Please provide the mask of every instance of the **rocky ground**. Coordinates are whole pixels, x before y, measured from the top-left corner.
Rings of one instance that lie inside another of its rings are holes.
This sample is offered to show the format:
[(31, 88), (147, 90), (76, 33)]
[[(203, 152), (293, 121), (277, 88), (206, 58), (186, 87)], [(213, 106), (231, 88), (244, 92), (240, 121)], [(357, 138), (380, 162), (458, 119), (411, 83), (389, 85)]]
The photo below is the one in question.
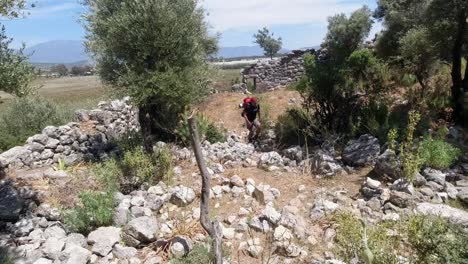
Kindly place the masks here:
[[(373, 223), (384, 220), (395, 221), (408, 214), (435, 214), (444, 217), (468, 230), (468, 212), (449, 206), (454, 201), (468, 203), (468, 157), (451, 170), (441, 171), (426, 168), (413, 184), (396, 179), (398, 169), (391, 161), (392, 151), (383, 151), (376, 138), (365, 135), (353, 141), (339, 154), (331, 147), (324, 146), (311, 154), (309, 159), (303, 160), (302, 149), (296, 146), (280, 152), (262, 152), (253, 145), (244, 143), (242, 137), (232, 134), (227, 143), (203, 144), (204, 153), (209, 164), (212, 181), (210, 208), (212, 217), (216, 217), (223, 223), (223, 238), (228, 251), (226, 263), (342, 263), (334, 253), (336, 226), (331, 217), (335, 212), (348, 211)], [(191, 150), (173, 147), (174, 159), (176, 163), (174, 183), (169, 186), (161, 182), (155, 186), (145, 186), (127, 195), (117, 193), (113, 226), (99, 228), (86, 236), (70, 232), (62, 221), (61, 211), (55, 207), (65, 204), (72, 207), (76, 200), (71, 199), (81, 190), (95, 187), (86, 166), (77, 166), (65, 171), (57, 171), (50, 168), (14, 172), (0, 183), (0, 218), (3, 222), (0, 237), (0, 246), (19, 258), (16, 263), (53, 264), (119, 263), (146, 264), (167, 263), (170, 258), (187, 253), (196, 245), (208, 237), (199, 224), (201, 179)]]

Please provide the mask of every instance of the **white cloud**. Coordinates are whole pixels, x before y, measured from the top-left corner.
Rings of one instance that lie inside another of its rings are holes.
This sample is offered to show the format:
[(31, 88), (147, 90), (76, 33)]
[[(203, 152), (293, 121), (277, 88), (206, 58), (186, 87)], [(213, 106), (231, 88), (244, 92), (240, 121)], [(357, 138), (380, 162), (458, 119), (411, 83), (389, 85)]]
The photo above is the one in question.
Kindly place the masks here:
[(220, 31), (224, 31), (230, 29), (242, 29), (247, 30), (263, 26), (301, 24), (322, 24), (326, 25), (327, 17), (331, 16), (338, 13), (348, 13), (361, 7), (364, 3), (353, 1), (323, 0), (203, 0), (201, 3), (209, 13), (208, 20), (215, 30)]

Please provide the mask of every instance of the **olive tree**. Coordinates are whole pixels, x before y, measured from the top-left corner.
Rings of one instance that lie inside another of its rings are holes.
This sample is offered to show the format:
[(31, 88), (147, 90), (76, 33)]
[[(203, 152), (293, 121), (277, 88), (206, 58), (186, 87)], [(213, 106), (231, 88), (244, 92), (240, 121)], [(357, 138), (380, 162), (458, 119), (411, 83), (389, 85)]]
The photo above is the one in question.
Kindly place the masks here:
[(305, 66), (305, 77), (297, 87), (304, 99), (304, 104), (307, 110), (314, 114), (317, 130), (327, 130), (331, 132), (349, 132), (364, 108), (368, 107), (364, 102), (375, 102), (381, 99), (379, 95), (388, 85), (388, 74), (386, 65), (381, 60), (377, 59), (371, 50), (364, 48), (364, 41), (368, 35), (371, 28), (372, 22), (370, 17), (371, 13), (367, 6), (355, 11), (348, 17), (342, 13), (329, 18), (328, 32), (319, 52), (305, 56), (304, 62)]
[(264, 51), (265, 56), (270, 56), (268, 57), (272, 58), (281, 50), (282, 46), (282, 41), (281, 37), (280, 37), (276, 39), (275, 40), (274, 33), (270, 33), (270, 31), (266, 28), (262, 28), (264, 29), (259, 30), (257, 34), (254, 34), (255, 41), (253, 42), (258, 44)]
[[(23, 96), (31, 92), (30, 85), (33, 75), (33, 68), (28, 62), (28, 57), (23, 54), (24, 47), (18, 51), (12, 48), (11, 47), (12, 39), (7, 36), (5, 30), (5, 26), (0, 23), (0, 91), (19, 96)], [(9, 19), (21, 16), (21, 10), (25, 8), (25, 1), (21, 0), (5, 0), (0, 3), (0, 18)]]
[(454, 110), (455, 120), (459, 122), (463, 121), (463, 108), (461, 100), (464, 92), (468, 92), (468, 70), (462, 68), (463, 60), (468, 60), (468, 0), (424, 0), (420, 1), (402, 0), (379, 0), (378, 7), (375, 17), (383, 20), (384, 30), (378, 38), (377, 47), (378, 52), (381, 56), (398, 60), (403, 59), (402, 63), (411, 65), (415, 73), (420, 75), (419, 79), (426, 73), (439, 61), (451, 64), (451, 77), (452, 81), (451, 94), (451, 99)]
[(148, 153), (152, 151), (152, 142), (156, 136), (162, 139), (173, 139), (175, 129), (182, 115), (190, 106), (199, 102), (207, 95), (209, 82), (207, 77), (209, 70), (206, 60), (208, 55), (215, 53), (217, 49), (217, 39), (208, 35), (207, 24), (205, 20), (205, 13), (196, 0), (85, 0), (89, 11), (84, 17), (87, 34), (87, 47), (96, 60), (98, 73), (103, 81), (132, 96), (139, 108), (139, 117), (146, 149)]

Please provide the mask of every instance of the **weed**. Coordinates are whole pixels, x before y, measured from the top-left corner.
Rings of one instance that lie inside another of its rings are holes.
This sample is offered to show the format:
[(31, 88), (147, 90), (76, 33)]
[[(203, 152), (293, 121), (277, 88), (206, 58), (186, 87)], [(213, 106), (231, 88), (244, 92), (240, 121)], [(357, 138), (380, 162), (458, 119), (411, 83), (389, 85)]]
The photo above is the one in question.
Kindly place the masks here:
[(461, 154), (461, 150), (444, 141), (440, 139), (434, 139), (430, 137), (426, 137), (421, 144), (420, 151), (419, 155), (423, 158), (424, 164), (432, 168), (439, 169), (448, 169), (458, 159)]
[(461, 230), (460, 228), (449, 223), (444, 219), (435, 217), (419, 216), (414, 216), (409, 219), (407, 227), (408, 239), (415, 253), (413, 257), (415, 263), (453, 263), (455, 264), (468, 263), (468, 235)]
[(81, 204), (75, 208), (64, 213), (66, 225), (72, 230), (83, 234), (87, 234), (98, 227), (107, 226), (112, 224), (114, 209), (115, 205), (114, 198), (114, 192), (110, 191), (102, 192), (85, 191), (80, 193), (79, 197)]

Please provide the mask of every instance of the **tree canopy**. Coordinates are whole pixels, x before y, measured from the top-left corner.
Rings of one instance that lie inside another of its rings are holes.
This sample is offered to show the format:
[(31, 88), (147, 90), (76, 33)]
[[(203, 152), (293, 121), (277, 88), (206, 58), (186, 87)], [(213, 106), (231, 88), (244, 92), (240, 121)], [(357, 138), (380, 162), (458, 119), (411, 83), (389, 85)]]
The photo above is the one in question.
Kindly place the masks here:
[(140, 108), (140, 121), (145, 138), (149, 140), (150, 134), (165, 138), (171, 138), (183, 112), (191, 105), (200, 101), (208, 92), (208, 80), (207, 76), (208, 68), (206, 61), (207, 56), (217, 51), (217, 38), (209, 36), (206, 23), (204, 10), (198, 6), (198, 1), (190, 0), (162, 0), (158, 1), (116, 0), (86, 0), (89, 10), (85, 17), (87, 33), (87, 46), (94, 56), (97, 63), (98, 72), (102, 80), (126, 91), (136, 102)]
[(282, 46), (282, 41), (281, 37), (277, 38), (277, 40), (274, 36), (274, 33), (270, 33), (270, 32), (265, 26), (263, 29), (259, 30), (257, 34), (254, 34), (255, 41), (253, 42), (258, 44), (264, 51), (265, 56), (269, 56), (271, 58), (275, 55), (281, 50)]
[[(24, 47), (17, 51), (10, 47), (13, 40), (6, 35), (4, 24), (3, 26), (0, 22), (0, 90), (17, 96), (22, 96), (26, 95), (31, 91), (30, 84), (33, 74), (33, 69), (28, 62), (28, 57), (23, 54)], [(8, 18), (20, 16), (21, 9), (25, 7), (25, 1), (19, 0), (8, 0), (0, 2), (0, 17), (2, 16)]]
[[(455, 119), (462, 122), (463, 109), (461, 101), (464, 92), (468, 91), (468, 70), (462, 71), (462, 61), (468, 59), (468, 1), (462, 0), (425, 0), (421, 1), (401, 0), (380, 0), (374, 17), (383, 20), (384, 30), (378, 38), (376, 49), (379, 55), (385, 58), (390, 58), (398, 64), (407, 66), (417, 77), (423, 89), (435, 64), (440, 61), (452, 64), (452, 82), (451, 93)], [(465, 119), (468, 112), (466, 108)]]

